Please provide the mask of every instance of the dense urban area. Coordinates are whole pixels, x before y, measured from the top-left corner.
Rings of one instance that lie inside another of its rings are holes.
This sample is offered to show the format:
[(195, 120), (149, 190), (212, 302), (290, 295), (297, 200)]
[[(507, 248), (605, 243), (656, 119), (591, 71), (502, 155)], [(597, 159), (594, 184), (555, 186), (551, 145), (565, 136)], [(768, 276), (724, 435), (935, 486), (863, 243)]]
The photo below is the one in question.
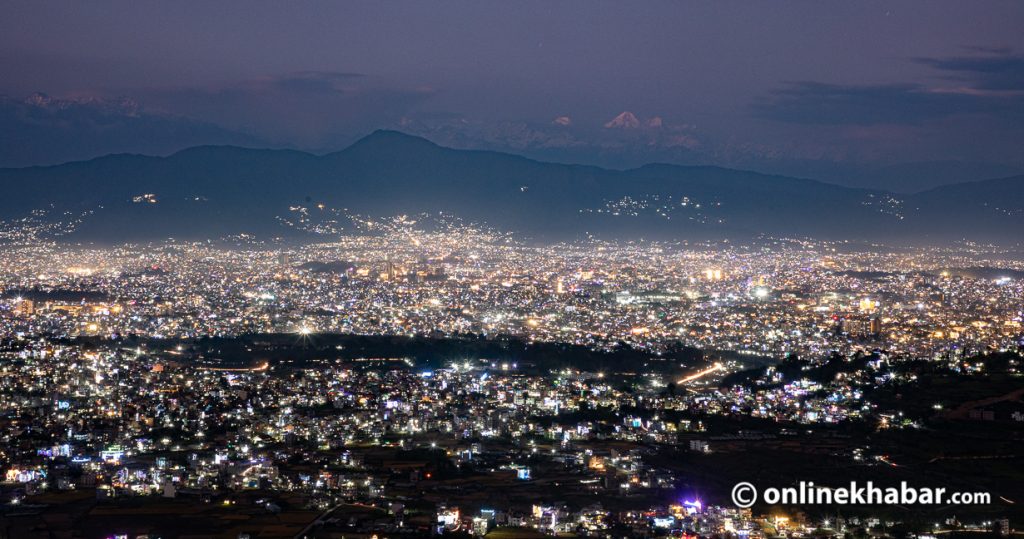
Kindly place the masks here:
[[(390, 537), (435, 535), (505, 537), (922, 537), (974, 533), (1009, 535), (1022, 517), (1024, 409), (1020, 351), (1024, 345), (1024, 261), (1018, 252), (968, 242), (948, 247), (901, 247), (772, 237), (746, 242), (583, 242), (538, 246), (470, 225), (423, 231), (400, 219), (325, 243), (294, 245), (237, 241), (97, 246), (12, 241), (0, 248), (0, 537)], [(980, 494), (977, 504), (900, 507), (734, 505), (728, 491), (740, 481), (785, 487), (800, 479), (833, 486), (858, 478), (888, 485), (906, 481)]]

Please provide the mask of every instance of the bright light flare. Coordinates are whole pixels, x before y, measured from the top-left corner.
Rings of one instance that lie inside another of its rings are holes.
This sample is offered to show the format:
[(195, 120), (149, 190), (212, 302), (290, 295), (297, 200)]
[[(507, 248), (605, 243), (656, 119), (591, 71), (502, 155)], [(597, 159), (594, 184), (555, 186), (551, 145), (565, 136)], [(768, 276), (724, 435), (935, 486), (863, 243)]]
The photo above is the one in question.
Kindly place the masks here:
[(717, 362), (710, 367), (687, 376), (677, 381), (677, 383), (682, 384), (690, 382), (715, 372), (720, 371), (724, 371), (725, 367), (719, 362)]

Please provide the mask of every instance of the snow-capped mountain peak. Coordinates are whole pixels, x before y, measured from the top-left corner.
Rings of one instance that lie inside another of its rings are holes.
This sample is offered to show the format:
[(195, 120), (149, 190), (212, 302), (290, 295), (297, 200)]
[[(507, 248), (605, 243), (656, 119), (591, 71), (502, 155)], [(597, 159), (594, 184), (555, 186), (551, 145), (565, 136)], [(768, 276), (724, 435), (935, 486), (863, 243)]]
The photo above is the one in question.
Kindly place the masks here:
[(638, 118), (631, 112), (627, 111), (624, 111), (608, 122), (604, 124), (604, 127), (610, 129), (634, 129), (640, 127), (641, 124)]

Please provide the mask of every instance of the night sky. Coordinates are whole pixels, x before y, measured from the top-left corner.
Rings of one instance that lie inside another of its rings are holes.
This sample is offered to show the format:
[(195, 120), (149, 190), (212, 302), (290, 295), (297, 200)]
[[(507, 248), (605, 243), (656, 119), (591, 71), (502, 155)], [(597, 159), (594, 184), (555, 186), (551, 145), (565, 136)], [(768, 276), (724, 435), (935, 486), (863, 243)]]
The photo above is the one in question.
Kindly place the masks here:
[(505, 150), (548, 159), (630, 167), (648, 161), (713, 164), (846, 180), (871, 167), (955, 160), (977, 174), (1024, 169), (1024, 2), (557, 2), (6, 2), (0, 20), (1, 137), (20, 151), (0, 155), (0, 165), (18, 166), (119, 151), (167, 152), (197, 143), (222, 142), (325, 152), (338, 149), (377, 128), (401, 129), (448, 145)]

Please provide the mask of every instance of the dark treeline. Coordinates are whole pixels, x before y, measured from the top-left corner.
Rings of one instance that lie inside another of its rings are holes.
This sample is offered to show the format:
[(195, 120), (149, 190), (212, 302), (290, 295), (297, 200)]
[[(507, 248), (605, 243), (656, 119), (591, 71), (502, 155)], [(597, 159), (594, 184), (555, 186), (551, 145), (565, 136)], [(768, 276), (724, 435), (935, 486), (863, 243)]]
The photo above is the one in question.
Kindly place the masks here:
[(481, 359), (514, 363), (524, 372), (567, 368), (595, 372), (677, 372), (680, 368), (700, 365), (714, 357), (733, 356), (729, 353), (710, 353), (676, 343), (657, 353), (621, 342), (610, 351), (595, 350), (585, 346), (562, 343), (530, 342), (514, 337), (486, 338), (474, 335), (453, 337), (410, 336), (378, 336), (326, 333), (308, 335), (286, 334), (253, 334), (234, 337), (207, 337), (183, 340), (146, 339), (129, 336), (112, 341), (100, 338), (82, 337), (75, 340), (83, 345), (96, 347), (113, 342), (125, 347), (142, 347), (152, 354), (176, 350), (182, 361), (189, 360), (244, 365), (267, 361), (280, 365), (299, 367), (314, 366), (317, 360), (350, 360), (370, 358), (410, 358), (418, 368), (436, 368)]

